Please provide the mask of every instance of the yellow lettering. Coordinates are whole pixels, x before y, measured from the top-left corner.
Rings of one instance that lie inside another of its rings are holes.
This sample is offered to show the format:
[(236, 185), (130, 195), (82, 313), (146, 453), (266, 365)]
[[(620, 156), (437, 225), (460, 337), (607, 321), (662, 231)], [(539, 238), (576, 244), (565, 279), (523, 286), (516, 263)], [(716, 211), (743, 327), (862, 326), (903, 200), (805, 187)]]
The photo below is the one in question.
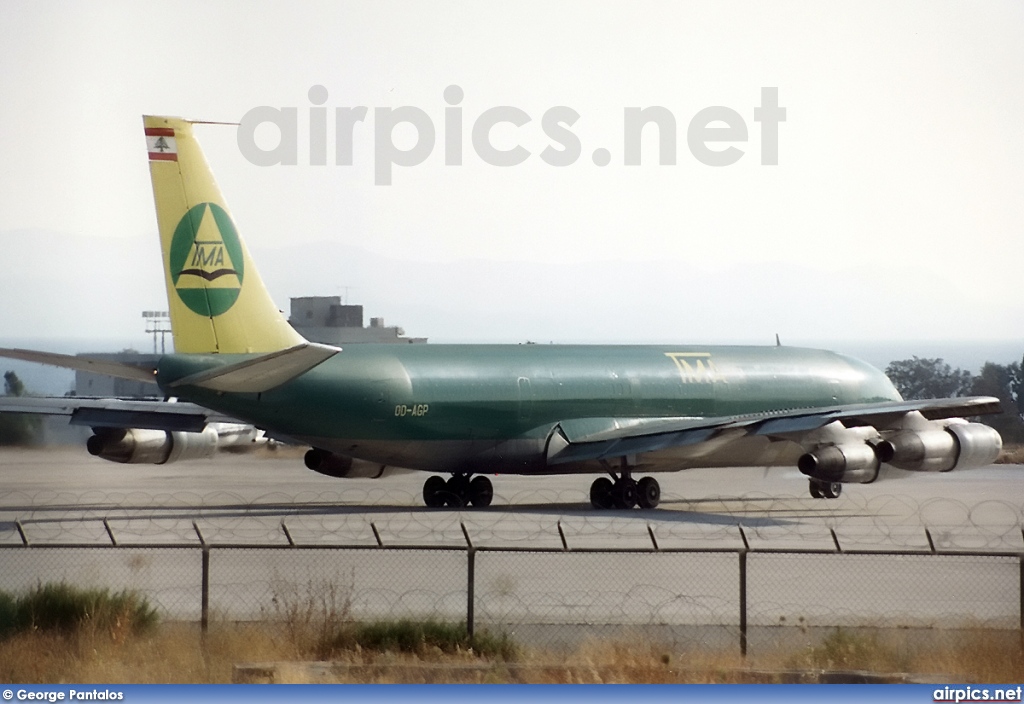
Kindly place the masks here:
[(709, 353), (693, 353), (669, 352), (664, 354), (675, 363), (684, 384), (695, 383), (714, 383), (723, 380)]

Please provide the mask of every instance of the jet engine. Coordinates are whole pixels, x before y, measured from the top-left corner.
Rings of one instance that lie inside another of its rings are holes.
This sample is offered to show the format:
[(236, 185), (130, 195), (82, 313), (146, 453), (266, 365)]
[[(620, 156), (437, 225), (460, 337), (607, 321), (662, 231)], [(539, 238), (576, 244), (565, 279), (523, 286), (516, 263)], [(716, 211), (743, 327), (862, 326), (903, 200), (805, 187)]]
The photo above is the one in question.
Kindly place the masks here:
[(820, 483), (869, 483), (877, 479), (881, 464), (872, 446), (882, 439), (873, 427), (867, 426), (846, 428), (840, 421), (834, 421), (802, 438), (801, 442), (808, 451), (798, 458), (797, 465), (800, 472)]
[(830, 445), (825, 445), (803, 455), (798, 460), (798, 470), (810, 478), (825, 482), (856, 483), (869, 483), (877, 479), (880, 463), (873, 448), (865, 442)]
[(984, 466), (996, 461), (1003, 443), (998, 432), (989, 426), (960, 419), (928, 420), (919, 412), (915, 411), (902, 416), (890, 425), (877, 429), (866, 427), (843, 428), (838, 421), (822, 428), (809, 438), (811, 450), (798, 458), (798, 468), (805, 475), (820, 482), (868, 483), (877, 479), (882, 464), (906, 470), (939, 472)]
[(1001, 437), (997, 431), (987, 425), (962, 421), (943, 424), (925, 421), (926, 425), (916, 423), (920, 427), (903, 429), (876, 445), (876, 451), (880, 460), (897, 468), (914, 471), (933, 471), (942, 472), (958, 469), (979, 467), (991, 464), (998, 456), (1002, 447)]
[(304, 462), (306, 467), (320, 474), (337, 478), (379, 478), (392, 475), (401, 471), (397, 468), (365, 461), (335, 454), (328, 451), (313, 448), (305, 453)]
[(87, 440), (87, 448), (90, 454), (106, 460), (121, 463), (146, 464), (165, 464), (182, 460), (209, 458), (218, 450), (218, 435), (215, 429), (209, 427), (200, 432), (174, 432), (146, 429), (94, 429), (94, 435)]

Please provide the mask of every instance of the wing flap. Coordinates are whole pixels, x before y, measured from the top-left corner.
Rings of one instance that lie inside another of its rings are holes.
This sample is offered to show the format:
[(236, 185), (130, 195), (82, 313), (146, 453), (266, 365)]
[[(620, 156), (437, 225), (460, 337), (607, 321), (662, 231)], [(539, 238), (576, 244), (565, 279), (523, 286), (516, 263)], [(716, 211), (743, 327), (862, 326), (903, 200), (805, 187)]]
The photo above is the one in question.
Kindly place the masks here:
[(668, 448), (696, 444), (709, 439), (718, 431), (718, 427), (705, 427), (679, 431), (627, 438), (569, 444), (549, 454), (547, 460), (549, 465), (554, 465), (580, 461), (595, 460), (646, 453)]
[(814, 430), (838, 419), (849, 427), (860, 425), (882, 425), (909, 412), (917, 411), (929, 420), (1002, 413), (1002, 409), (999, 400), (993, 397), (964, 397), (960, 398), (917, 400), (847, 405), (809, 411), (805, 409), (791, 412), (781, 416), (776, 415), (758, 422), (755, 433), (761, 435), (777, 435)]
[(204, 371), (174, 381), (168, 386), (175, 388), (195, 386), (216, 391), (240, 393), (257, 393), (270, 390), (295, 378), (317, 366), (341, 351), (340, 348), (313, 343), (305, 343), (278, 352), (274, 352), (241, 362)]
[(998, 399), (991, 397), (967, 397), (961, 398), (857, 404), (816, 409), (798, 409), (740, 416), (697, 418), (690, 417), (646, 419), (642, 418), (571, 419), (559, 423), (554, 431), (561, 440), (549, 443), (547, 462), (551, 465), (632, 455), (704, 442), (727, 430), (747, 434), (778, 436), (812, 431), (838, 420), (849, 426), (866, 425), (882, 425), (910, 412), (917, 411), (930, 420), (997, 413), (1002, 412)]

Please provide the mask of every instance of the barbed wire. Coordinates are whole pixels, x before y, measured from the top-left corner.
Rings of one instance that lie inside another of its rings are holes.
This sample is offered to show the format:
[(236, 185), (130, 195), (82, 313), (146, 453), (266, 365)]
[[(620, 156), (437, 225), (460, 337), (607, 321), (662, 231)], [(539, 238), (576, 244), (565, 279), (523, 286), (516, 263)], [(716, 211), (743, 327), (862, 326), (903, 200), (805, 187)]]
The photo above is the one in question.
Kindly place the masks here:
[(1024, 550), (1024, 504), (1006, 499), (961, 500), (945, 497), (920, 500), (897, 494), (845, 495), (832, 502), (752, 492), (735, 497), (692, 499), (668, 497), (663, 510), (597, 513), (579, 491), (519, 491), (501, 504), (482, 510), (438, 510), (417, 506), (419, 497), (406, 491), (359, 489), (352, 491), (272, 492), (254, 497), (222, 490), (210, 493), (182, 492), (14, 492), (4, 494), (0, 503), (0, 544), (20, 543), (26, 536), (31, 542), (100, 543), (113, 539), (124, 543), (199, 543), (194, 522), (207, 542), (226, 542), (376, 545), (465, 545), (467, 533), (475, 546), (520, 546), (584, 548), (602, 546), (642, 548), (656, 542), (659, 547), (734, 547), (744, 542), (737, 527), (742, 525), (752, 548), (797, 544), (827, 549), (837, 542), (851, 549), (880, 548), (990, 550)]

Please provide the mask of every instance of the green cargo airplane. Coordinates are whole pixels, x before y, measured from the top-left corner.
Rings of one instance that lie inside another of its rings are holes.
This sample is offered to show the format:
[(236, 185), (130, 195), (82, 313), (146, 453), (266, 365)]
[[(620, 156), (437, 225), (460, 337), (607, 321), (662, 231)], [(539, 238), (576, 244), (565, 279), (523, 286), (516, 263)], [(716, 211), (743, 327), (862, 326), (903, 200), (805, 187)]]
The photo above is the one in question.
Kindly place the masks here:
[[(144, 121), (176, 353), (163, 356), (154, 370), (28, 350), (0, 350), (0, 355), (155, 382), (163, 393), (182, 403), (59, 399), (49, 409), (95, 429), (87, 447), (92, 454), (115, 461), (161, 463), (207, 454), (217, 435), (206, 426), (215, 421), (234, 420), (260, 427), (271, 437), (312, 447), (304, 457), (307, 468), (334, 477), (381, 477), (400, 469), (434, 473), (422, 485), (427, 506), (488, 506), (494, 494), (488, 474), (595, 474), (589, 494), (594, 508), (655, 508), (660, 501), (660, 485), (652, 474), (695, 467), (796, 466), (807, 478), (814, 498), (837, 498), (844, 483), (871, 483), (892, 467), (925, 472), (989, 465), (1001, 450), (1001, 437), (992, 428), (957, 417), (999, 412), (998, 400), (986, 397), (904, 402), (885, 374), (860, 361), (828, 351), (775, 346), (355, 345), (344, 349), (308, 342), (292, 329), (266, 292), (187, 120), (146, 116)], [(9, 403), (0, 410), (32, 410)]]

